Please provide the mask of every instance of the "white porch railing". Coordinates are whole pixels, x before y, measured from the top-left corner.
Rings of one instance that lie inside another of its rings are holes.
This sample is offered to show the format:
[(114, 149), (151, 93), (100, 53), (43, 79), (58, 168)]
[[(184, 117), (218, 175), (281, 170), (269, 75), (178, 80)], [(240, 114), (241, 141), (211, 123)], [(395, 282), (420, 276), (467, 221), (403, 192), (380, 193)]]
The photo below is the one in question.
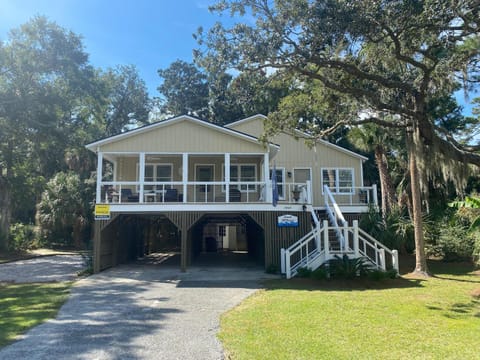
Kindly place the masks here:
[[(212, 181), (204, 182), (194, 181), (184, 182), (180, 181), (158, 182), (123, 181), (101, 181), (99, 198), (105, 203), (123, 204), (128, 203), (232, 203), (270, 203), (272, 199), (272, 186), (270, 181), (233, 181), (229, 182), (221, 181)], [(311, 182), (304, 183), (279, 183), (278, 185), (286, 196), (279, 199), (279, 203), (294, 203), (311, 205), (312, 199)]]

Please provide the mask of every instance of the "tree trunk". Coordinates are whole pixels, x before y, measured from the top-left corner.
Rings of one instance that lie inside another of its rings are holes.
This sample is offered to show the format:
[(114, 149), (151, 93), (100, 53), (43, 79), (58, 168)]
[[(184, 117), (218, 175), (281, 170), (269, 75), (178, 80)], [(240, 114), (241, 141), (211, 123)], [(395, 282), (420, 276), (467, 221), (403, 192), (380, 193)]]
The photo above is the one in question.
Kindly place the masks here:
[(10, 226), (11, 216), (11, 190), (8, 182), (5, 178), (0, 175), (0, 251), (4, 251), (8, 249), (8, 239)]
[(422, 211), (421, 190), (421, 183), (418, 168), (418, 159), (423, 159), (423, 152), (421, 144), (419, 144), (420, 139), (418, 127), (414, 126), (413, 131), (407, 132), (406, 136), (407, 140), (408, 156), (410, 176), (413, 217), (415, 244), (415, 251), (416, 263), (413, 273), (423, 276), (429, 276), (426, 260), (423, 227)]
[(375, 160), (379, 173), (381, 192), (381, 201), (382, 217), (386, 218), (386, 216), (390, 211), (396, 203), (396, 199), (395, 192), (393, 186), (393, 182), (388, 171), (388, 166), (386, 156), (382, 146), (377, 146), (375, 149)]

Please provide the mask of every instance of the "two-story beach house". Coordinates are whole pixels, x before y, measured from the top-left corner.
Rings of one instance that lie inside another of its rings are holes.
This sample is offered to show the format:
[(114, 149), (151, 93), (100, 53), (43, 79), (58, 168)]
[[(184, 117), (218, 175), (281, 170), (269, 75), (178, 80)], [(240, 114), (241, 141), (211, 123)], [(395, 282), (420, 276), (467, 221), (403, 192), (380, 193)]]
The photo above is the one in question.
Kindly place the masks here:
[[(94, 235), (94, 271), (98, 271), (155, 252), (169, 252), (178, 254), (181, 268), (185, 270), (203, 254), (248, 254), (253, 261), (266, 267), (279, 266), (290, 278), (300, 266), (316, 267), (336, 254), (348, 253), (353, 256), (369, 256), (378, 267), (385, 268), (386, 262), (384, 248), (346, 220), (351, 213), (350, 221), (377, 202), (376, 186), (363, 186), (363, 164), (365, 157), (325, 141), (318, 141), (312, 146), (307, 146), (304, 139), (282, 133), (266, 144), (259, 141), (266, 116), (256, 115), (222, 127), (190, 116), (181, 116), (161, 121), (91, 143), (85, 146), (98, 156), (96, 198), (97, 218)], [(395, 266), (396, 258), (390, 262)]]

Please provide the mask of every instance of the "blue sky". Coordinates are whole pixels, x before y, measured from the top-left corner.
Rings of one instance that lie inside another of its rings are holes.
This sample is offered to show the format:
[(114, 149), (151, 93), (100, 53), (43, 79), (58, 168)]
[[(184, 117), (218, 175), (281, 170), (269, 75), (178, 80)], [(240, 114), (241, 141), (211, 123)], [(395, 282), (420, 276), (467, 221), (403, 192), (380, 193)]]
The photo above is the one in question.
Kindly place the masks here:
[(150, 96), (158, 96), (157, 86), (161, 83), (157, 73), (158, 69), (167, 67), (177, 59), (192, 61), (192, 51), (197, 45), (192, 36), (200, 25), (207, 29), (219, 20), (228, 20), (225, 16), (221, 18), (209, 12), (208, 7), (214, 0), (118, 0), (114, 1), (98, 0), (0, 0), (0, 40), (5, 39), (9, 30), (23, 24), (36, 15), (44, 15), (61, 26), (82, 36), (86, 52), (90, 55), (92, 65), (103, 68), (112, 67), (122, 64), (132, 64), (136, 65), (142, 78), (146, 81)]
[[(86, 52), (90, 54), (90, 61), (94, 66), (104, 68), (127, 64), (137, 65), (141, 77), (146, 82), (150, 96), (160, 96), (156, 88), (161, 83), (157, 73), (158, 69), (167, 67), (177, 59), (192, 61), (192, 51), (197, 45), (192, 35), (201, 26), (207, 29), (217, 21), (233, 21), (226, 16), (221, 17), (208, 11), (208, 6), (216, 1), (213, 0), (43, 0), (0, 0), (0, 40), (5, 39), (9, 30), (23, 24), (36, 15), (45, 15), (51, 20), (83, 37)], [(471, 107), (466, 103), (462, 91), (457, 93), (457, 100), (465, 106), (465, 114), (471, 113)], [(479, 94), (471, 94), (470, 100)]]

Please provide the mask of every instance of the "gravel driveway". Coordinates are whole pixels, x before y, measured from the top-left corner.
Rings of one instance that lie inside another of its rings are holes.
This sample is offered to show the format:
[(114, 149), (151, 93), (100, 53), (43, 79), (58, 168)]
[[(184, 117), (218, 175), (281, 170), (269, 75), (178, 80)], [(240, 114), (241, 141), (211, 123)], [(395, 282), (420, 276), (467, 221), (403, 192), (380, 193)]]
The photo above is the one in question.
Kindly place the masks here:
[(183, 274), (176, 267), (158, 266), (124, 265), (78, 281), (73, 288), (70, 298), (60, 311), (57, 318), (34, 328), (15, 343), (0, 350), (0, 359), (187, 359), (223, 359), (223, 350), (215, 335), (218, 331), (220, 315), (237, 304), (260, 288), (260, 279), (269, 276), (256, 268), (192, 268)]
[(77, 273), (81, 270), (85, 268), (81, 255), (57, 255), (53, 256), (47, 256), (1, 264), (0, 265), (0, 282), (13, 282), (17, 283), (34, 282), (72, 281), (78, 279)]

